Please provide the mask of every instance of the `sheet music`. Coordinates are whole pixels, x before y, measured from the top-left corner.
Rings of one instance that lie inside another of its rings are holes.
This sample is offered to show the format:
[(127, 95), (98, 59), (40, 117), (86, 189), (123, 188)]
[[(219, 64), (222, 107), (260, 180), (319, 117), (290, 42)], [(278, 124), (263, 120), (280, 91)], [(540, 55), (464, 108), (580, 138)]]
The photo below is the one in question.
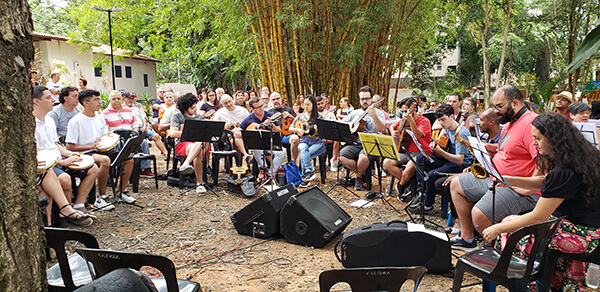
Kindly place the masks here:
[(499, 181), (506, 185), (509, 185), (509, 182), (504, 179), (498, 171), (493, 163), (492, 158), (487, 151), (483, 142), (474, 137), (470, 136), (469, 139), (470, 144), (473, 150), (473, 153), (477, 160), (485, 169), (488, 173), (494, 177)]
[(483, 134), (481, 131), (479, 124), (481, 119), (479, 118), (475, 118), (474, 121), (476, 136), (476, 138), (480, 141)]
[(598, 138), (596, 128), (596, 124), (594, 123), (589, 123), (591, 122), (585, 123), (573, 122), (573, 125), (582, 133), (585, 138), (597, 148), (599, 148)]
[(425, 151), (422, 146), (418, 141), (416, 137), (412, 131), (411, 130), (405, 129), (405, 132), (409, 134), (409, 135), (420, 151), (423, 156), (427, 158), (431, 161), (431, 157)]

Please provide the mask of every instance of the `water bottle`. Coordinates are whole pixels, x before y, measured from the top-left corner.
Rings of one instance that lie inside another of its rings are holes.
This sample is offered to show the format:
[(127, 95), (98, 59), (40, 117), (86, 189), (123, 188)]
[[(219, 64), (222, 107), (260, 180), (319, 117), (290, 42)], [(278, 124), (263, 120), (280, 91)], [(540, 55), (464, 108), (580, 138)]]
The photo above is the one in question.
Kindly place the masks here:
[(585, 281), (587, 286), (594, 289), (597, 289), (599, 285), (600, 273), (600, 268), (597, 264), (591, 263), (590, 263), (587, 270), (586, 277)]

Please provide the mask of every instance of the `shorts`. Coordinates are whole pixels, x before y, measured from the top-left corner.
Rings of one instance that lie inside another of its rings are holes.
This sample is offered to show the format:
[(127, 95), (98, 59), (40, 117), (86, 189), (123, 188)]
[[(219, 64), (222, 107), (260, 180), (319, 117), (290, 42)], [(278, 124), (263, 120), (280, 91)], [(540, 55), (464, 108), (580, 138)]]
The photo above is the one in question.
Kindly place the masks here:
[(340, 150), (340, 155), (346, 158), (353, 160), (357, 160), (360, 154), (366, 155), (366, 154), (362, 146), (362, 144), (349, 144), (351, 145), (347, 145)]
[[(399, 153), (400, 160), (396, 160), (396, 166), (399, 167), (404, 167), (410, 160), (406, 154), (404, 153)], [(409, 154), (413, 159), (413, 160), (421, 153), (419, 152), (410, 152)]]
[(284, 144), (289, 145), (290, 143), (289, 144), (290, 137), (293, 135), (283, 135), (285, 136), (281, 136), (281, 143)]
[(53, 169), (57, 177), (58, 177), (64, 173), (65, 173), (72, 177), (77, 177), (81, 179), (85, 178), (87, 175), (87, 170), (74, 170), (69, 168), (65, 166), (54, 166)]
[(159, 118), (157, 117), (153, 117), (152, 120), (152, 122), (150, 123), (154, 124), (158, 124), (159, 122)]
[[(186, 149), (189, 144), (196, 143), (192, 141), (186, 141), (184, 142), (179, 142), (179, 143), (175, 145), (175, 150), (176, 154), (181, 156), (186, 157)], [(210, 144), (205, 151), (205, 156), (207, 156), (209, 154), (210, 150)]]
[[(468, 201), (474, 203), (474, 206), (481, 210), (492, 223), (498, 223), (505, 217), (509, 215), (517, 215), (532, 210), (535, 206), (539, 198), (537, 194), (532, 194), (525, 196), (521, 195), (509, 187), (496, 187), (495, 204), (495, 212), (492, 211), (494, 196), (489, 188), (493, 182), (489, 177), (483, 180), (475, 178), (471, 173), (459, 175), (459, 182)], [(492, 213), (494, 213), (494, 217), (492, 220)]]

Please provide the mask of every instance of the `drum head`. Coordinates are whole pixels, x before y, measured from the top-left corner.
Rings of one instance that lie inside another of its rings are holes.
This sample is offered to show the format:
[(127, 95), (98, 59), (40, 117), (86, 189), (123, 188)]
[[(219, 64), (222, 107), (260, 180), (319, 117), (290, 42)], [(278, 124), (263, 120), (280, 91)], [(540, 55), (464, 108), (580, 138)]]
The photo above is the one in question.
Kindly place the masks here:
[(101, 137), (101, 139), (99, 143), (98, 142), (97, 149), (100, 151), (107, 151), (113, 148), (118, 144), (120, 136), (118, 134), (112, 133)]
[(55, 166), (59, 158), (55, 150), (42, 150), (37, 152), (37, 161), (40, 162), (44, 162), (45, 164), (42, 173)]
[(94, 165), (95, 162), (93, 157), (89, 155), (81, 155), (82, 160), (78, 162), (76, 162), (72, 165), (68, 167), (71, 169), (76, 170), (86, 170), (90, 168)]

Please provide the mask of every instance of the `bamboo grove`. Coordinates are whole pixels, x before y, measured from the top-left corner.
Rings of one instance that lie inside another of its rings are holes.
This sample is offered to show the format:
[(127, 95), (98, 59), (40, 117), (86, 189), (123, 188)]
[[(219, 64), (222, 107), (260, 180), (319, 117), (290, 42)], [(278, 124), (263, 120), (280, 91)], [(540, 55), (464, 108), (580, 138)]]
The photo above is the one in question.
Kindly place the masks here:
[(349, 97), (352, 103), (358, 105), (357, 94), (359, 88), (364, 85), (370, 85), (376, 93), (386, 97), (388, 93), (392, 74), (404, 65), (414, 48), (421, 47), (435, 32), (431, 27), (440, 20), (432, 18), (432, 10), (436, 9), (434, 1), (402, 0), (377, 1), (373, 0), (337, 0), (333, 1), (321, 0), (241, 0), (244, 11), (249, 20), (249, 27), (259, 64), (259, 78), (262, 85), (278, 90), (287, 98), (288, 102), (292, 102), (298, 94), (313, 94), (328, 93), (335, 103), (342, 97)]

